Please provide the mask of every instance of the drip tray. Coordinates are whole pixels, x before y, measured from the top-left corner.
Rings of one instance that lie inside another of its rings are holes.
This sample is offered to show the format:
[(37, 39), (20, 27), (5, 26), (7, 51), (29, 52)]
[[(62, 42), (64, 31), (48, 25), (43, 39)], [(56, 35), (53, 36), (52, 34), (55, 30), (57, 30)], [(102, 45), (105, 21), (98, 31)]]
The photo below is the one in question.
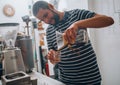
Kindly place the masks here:
[(12, 79), (21, 78), (19, 77), (24, 77), (26, 75), (22, 73), (15, 73), (17, 74), (6, 75), (5, 78), (9, 80)]
[(13, 73), (5, 75), (4, 75), (1, 77), (2, 85), (31, 85), (30, 76), (24, 72), (20, 71), (18, 72)]

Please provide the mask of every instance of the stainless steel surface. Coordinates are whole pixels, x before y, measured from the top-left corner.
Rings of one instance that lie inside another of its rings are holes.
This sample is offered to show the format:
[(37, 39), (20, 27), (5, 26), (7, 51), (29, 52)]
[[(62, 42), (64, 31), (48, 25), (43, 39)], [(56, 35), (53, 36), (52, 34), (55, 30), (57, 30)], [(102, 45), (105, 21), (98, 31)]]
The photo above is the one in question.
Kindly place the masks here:
[(19, 23), (0, 23), (0, 35), (5, 43), (6, 45), (5, 49), (2, 51), (3, 55), (4, 58), (2, 62), (3, 66), (3, 70), (4, 70), (3, 74), (7, 74), (12, 73), (18, 71), (25, 71), (25, 69), (21, 53), (21, 50), (16, 47), (15, 48), (15, 44), (17, 33), (19, 29)]
[(24, 64), (25, 64), (25, 68), (27, 72), (32, 70), (34, 68), (34, 64), (33, 53), (32, 43), (32, 39), (28, 38), (30, 37), (25, 37), (24, 39), (24, 37), (20, 39), (17, 39), (17, 40), (16, 44), (17, 42), (16, 46), (18, 46), (21, 50), (23, 58)]
[(2, 65), (3, 63), (3, 71), (4, 69), (3, 74), (7, 74), (19, 71), (25, 71), (25, 67), (23, 61), (21, 53), (21, 50), (17, 48), (13, 48), (15, 49), (11, 49), (7, 50), (7, 49), (3, 51), (3, 55), (4, 57)]
[(4, 75), (1, 77), (2, 85), (32, 85), (30, 78), (31, 77), (27, 74), (21, 71), (19, 71), (14, 73), (13, 73), (5, 75)]

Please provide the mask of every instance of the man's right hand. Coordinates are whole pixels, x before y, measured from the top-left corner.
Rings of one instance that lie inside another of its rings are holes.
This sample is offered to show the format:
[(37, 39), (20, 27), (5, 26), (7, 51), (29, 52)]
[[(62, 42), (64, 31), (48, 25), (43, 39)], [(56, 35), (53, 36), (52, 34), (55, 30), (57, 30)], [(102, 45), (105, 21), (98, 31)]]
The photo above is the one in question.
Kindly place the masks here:
[(60, 62), (60, 59), (55, 56), (59, 56), (57, 55), (56, 54), (57, 51), (50, 49), (50, 51), (48, 53), (47, 57), (50, 61), (52, 64), (56, 64), (56, 63)]
[(76, 39), (76, 35), (79, 28), (78, 27), (76, 23), (74, 23), (69, 27), (67, 28), (63, 34), (63, 38), (65, 42), (65, 43), (70, 44), (74, 44)]

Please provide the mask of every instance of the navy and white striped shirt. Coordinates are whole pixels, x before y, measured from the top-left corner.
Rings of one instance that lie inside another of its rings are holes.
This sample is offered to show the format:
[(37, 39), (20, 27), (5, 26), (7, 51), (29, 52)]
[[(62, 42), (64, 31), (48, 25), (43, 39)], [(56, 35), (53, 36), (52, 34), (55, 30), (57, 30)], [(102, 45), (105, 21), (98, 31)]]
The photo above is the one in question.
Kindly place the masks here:
[[(60, 80), (65, 83), (69, 85), (71, 84), (74, 85), (80, 85), (78, 84), (87, 85), (93, 85), (100, 82), (101, 80), (101, 78), (98, 66), (96, 59), (96, 56), (92, 46), (90, 42), (90, 40), (88, 43), (79, 45), (79, 46), (75, 44), (72, 45), (72, 48), (75, 49), (74, 51), (70, 49), (67, 46), (62, 49), (61, 52), (61, 61), (62, 62), (58, 63), (60, 71)], [(87, 19), (88, 18), (93, 17), (95, 13), (86, 10), (74, 9), (76, 10), (67, 11), (65, 12), (64, 19), (57, 24), (55, 25), (50, 25), (46, 31), (47, 37), (48, 49), (52, 49), (57, 50), (56, 33), (56, 31), (63, 32), (73, 23), (79, 20)], [(78, 54), (79, 52), (79, 56)]]

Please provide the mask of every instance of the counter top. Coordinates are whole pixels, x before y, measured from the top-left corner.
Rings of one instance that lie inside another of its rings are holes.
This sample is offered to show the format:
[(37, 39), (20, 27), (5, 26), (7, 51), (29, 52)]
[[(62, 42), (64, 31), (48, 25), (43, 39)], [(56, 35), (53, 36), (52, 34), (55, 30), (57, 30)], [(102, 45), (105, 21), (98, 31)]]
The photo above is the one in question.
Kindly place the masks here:
[(31, 77), (35, 77), (39, 80), (37, 80), (38, 85), (66, 85), (61, 82), (51, 78), (47, 76), (37, 72), (33, 71), (34, 72), (30, 74)]
[[(33, 78), (37, 79), (37, 85), (66, 85), (61, 82), (51, 78), (47, 76), (42, 74), (35, 71), (34, 71), (28, 75), (32, 76), (30, 77)], [(2, 85), (2, 83), (0, 81), (0, 85)]]

